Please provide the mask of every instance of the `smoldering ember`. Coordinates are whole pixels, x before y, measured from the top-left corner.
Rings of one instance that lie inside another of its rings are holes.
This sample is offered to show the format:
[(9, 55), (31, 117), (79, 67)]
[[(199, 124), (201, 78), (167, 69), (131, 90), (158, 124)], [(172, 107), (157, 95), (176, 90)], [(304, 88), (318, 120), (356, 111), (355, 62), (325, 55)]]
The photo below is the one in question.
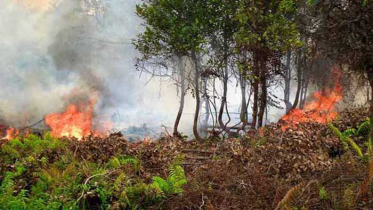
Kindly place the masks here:
[(280, 210), (373, 209), (373, 1), (368, 0), (159, 0), (0, 0), (0, 210), (121, 209), (273, 209)]

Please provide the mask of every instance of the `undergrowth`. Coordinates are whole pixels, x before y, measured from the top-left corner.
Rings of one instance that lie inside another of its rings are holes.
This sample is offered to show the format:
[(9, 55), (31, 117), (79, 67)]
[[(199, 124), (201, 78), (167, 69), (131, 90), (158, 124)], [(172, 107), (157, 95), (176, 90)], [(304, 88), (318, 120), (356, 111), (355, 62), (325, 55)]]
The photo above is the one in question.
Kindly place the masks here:
[(105, 163), (90, 162), (81, 157), (76, 157), (74, 152), (68, 150), (65, 141), (54, 138), (48, 133), (41, 137), (32, 134), (24, 138), (16, 138), (2, 145), (0, 152), (0, 209), (20, 210), (27, 209), (124, 209), (142, 209), (159, 202), (173, 195), (181, 195), (186, 181), (184, 170), (180, 165), (181, 161), (178, 157), (169, 167), (168, 176), (164, 178), (155, 175), (148, 179), (142, 176), (143, 167), (141, 161), (135, 157), (123, 155), (113, 157)]

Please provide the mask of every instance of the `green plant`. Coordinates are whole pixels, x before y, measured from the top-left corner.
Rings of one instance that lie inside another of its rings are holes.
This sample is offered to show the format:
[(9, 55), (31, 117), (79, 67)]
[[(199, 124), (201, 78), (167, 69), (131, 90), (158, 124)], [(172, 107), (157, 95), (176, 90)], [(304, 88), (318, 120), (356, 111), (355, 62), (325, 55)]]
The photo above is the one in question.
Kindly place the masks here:
[[(146, 184), (140, 181), (134, 184), (127, 182), (125, 190), (121, 192), (120, 199), (126, 202), (126, 205), (132, 208), (136, 207), (140, 204), (141, 200), (144, 200), (146, 204), (151, 204), (155, 202), (159, 202), (164, 199), (171, 195), (181, 195), (183, 192), (183, 187), (187, 182), (184, 170), (180, 164), (182, 157), (177, 157), (174, 161), (169, 167), (167, 180), (159, 176), (152, 176), (152, 184)], [(124, 173), (118, 176), (116, 182), (116, 186), (121, 181), (126, 180)]]
[(361, 158), (363, 158), (363, 154), (361, 149), (350, 137), (356, 134), (356, 130), (354, 129), (348, 129), (343, 132), (342, 132), (336, 127), (333, 124), (329, 123), (328, 125), (333, 132), (340, 140), (343, 146), (343, 149), (346, 151), (350, 150), (348, 145), (350, 145), (358, 155)]
[(0, 209), (22, 210), (27, 209), (55, 210), (60, 209), (89, 209), (93, 208), (110, 209), (112, 204), (118, 204), (121, 209), (133, 209), (144, 208), (158, 202), (171, 195), (180, 195), (183, 191), (182, 187), (186, 182), (184, 170), (181, 166), (183, 155), (178, 156), (169, 167), (167, 179), (157, 176), (151, 177), (151, 181), (144, 177), (141, 163), (139, 158), (125, 155), (113, 157), (106, 162), (94, 161), (76, 155), (68, 149), (67, 145), (77, 143), (57, 139), (46, 133), (42, 138), (33, 134), (23, 138), (16, 138), (1, 145), (0, 154)]
[(182, 188), (187, 182), (185, 175), (184, 169), (179, 165), (177, 164), (172, 164), (169, 168), (169, 175), (167, 179), (166, 180), (158, 176), (155, 176), (152, 178), (153, 182), (151, 185), (151, 187), (157, 190), (161, 190), (161, 194), (165, 194), (167, 196), (173, 194), (180, 194), (184, 193)]
[(113, 157), (113, 158), (109, 160), (108, 166), (112, 168), (119, 168), (125, 165), (132, 165), (135, 171), (138, 171), (140, 164), (140, 163), (136, 158), (129, 156), (122, 156), (120, 157)]
[(370, 128), (370, 119), (368, 116), (366, 119), (366, 121), (365, 121), (361, 124), (360, 125), (357, 130), (356, 134), (359, 136), (367, 136), (369, 134)]
[(320, 187), (319, 190), (319, 196), (320, 200), (325, 200), (329, 199), (329, 196), (327, 192), (324, 187)]

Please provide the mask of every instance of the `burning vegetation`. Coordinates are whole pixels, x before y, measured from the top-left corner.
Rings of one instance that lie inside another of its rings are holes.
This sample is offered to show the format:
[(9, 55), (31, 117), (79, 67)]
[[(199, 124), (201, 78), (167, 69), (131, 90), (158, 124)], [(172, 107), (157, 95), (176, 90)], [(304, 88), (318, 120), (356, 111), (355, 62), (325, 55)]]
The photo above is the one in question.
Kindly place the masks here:
[(280, 119), (286, 124), (281, 128), (285, 131), (287, 127), (293, 126), (296, 124), (308, 122), (315, 122), (325, 124), (332, 121), (336, 117), (339, 115), (336, 109), (336, 104), (343, 99), (343, 88), (340, 82), (341, 82), (342, 73), (340, 69), (332, 68), (332, 78), (334, 81), (333, 88), (325, 88), (312, 94), (312, 98), (306, 103), (302, 109), (295, 109), (291, 110), (284, 116)]
[[(123, 32), (117, 24), (127, 19), (118, 15), (118, 3), (100, 0), (55, 0), (21, 1), (5, 0), (0, 2), (0, 10), (7, 18), (0, 18), (0, 23), (5, 29), (18, 23), (31, 23), (31, 27), (13, 35), (4, 30), (0, 34), (4, 41), (2, 45), (8, 52), (0, 55), (5, 73), (0, 76), (0, 85), (7, 84), (0, 91), (0, 209), (115, 209), (322, 209), (373, 209), (373, 63), (371, 57), (373, 53), (373, 1), (361, 0), (333, 1), (324, 0), (312, 1), (279, 0), (275, 1), (172, 0), (133, 2), (133, 8), (143, 28), (127, 42), (110, 40), (107, 35), (115, 37)], [(168, 98), (159, 105), (153, 98), (154, 92), (139, 91), (141, 84), (132, 73), (120, 71), (123, 63), (130, 63), (131, 72), (136, 69), (176, 86), (177, 98)], [(104, 117), (105, 111), (113, 112), (122, 102), (126, 110), (125, 119), (116, 119), (111, 113)], [(194, 109), (188, 126), (193, 135), (180, 132), (190, 108)], [(136, 106), (144, 106), (157, 113), (155, 117), (143, 118)], [(122, 49), (127, 43), (134, 52), (135, 63), (124, 61), (127, 51)], [(163, 123), (162, 117), (175, 116), (173, 125)], [(156, 118), (158, 129), (148, 125), (145, 119)], [(173, 114), (171, 107), (179, 108)]]

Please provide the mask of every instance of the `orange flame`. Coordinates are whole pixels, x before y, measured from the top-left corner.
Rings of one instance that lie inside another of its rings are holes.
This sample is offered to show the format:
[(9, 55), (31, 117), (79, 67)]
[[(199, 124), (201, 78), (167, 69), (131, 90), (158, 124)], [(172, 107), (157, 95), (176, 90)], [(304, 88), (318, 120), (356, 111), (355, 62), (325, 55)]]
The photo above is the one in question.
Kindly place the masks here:
[(19, 135), (19, 130), (12, 127), (11, 127), (9, 128), (8, 128), (6, 132), (8, 134), (5, 136), (5, 140), (6, 139), (10, 140), (15, 138), (15, 137)]
[(332, 73), (334, 80), (334, 89), (324, 88), (323, 90), (315, 92), (313, 95), (313, 99), (305, 105), (303, 109), (295, 109), (289, 112), (287, 115), (283, 116), (281, 120), (285, 122), (286, 125), (282, 126), (282, 130), (286, 130), (290, 126), (295, 126), (295, 124), (305, 122), (315, 122), (319, 123), (324, 124), (334, 119), (339, 113), (335, 110), (335, 104), (341, 100), (343, 96), (343, 88), (340, 83), (340, 81), (342, 74), (339, 69), (333, 68)]
[(92, 121), (93, 109), (96, 102), (95, 99), (90, 101), (88, 107), (78, 107), (74, 104), (70, 104), (64, 113), (53, 113), (46, 116), (45, 121), (48, 126), (52, 129), (52, 135), (58, 137), (64, 137), (62, 136), (70, 137), (74, 137), (80, 139), (91, 134), (92, 134)]

